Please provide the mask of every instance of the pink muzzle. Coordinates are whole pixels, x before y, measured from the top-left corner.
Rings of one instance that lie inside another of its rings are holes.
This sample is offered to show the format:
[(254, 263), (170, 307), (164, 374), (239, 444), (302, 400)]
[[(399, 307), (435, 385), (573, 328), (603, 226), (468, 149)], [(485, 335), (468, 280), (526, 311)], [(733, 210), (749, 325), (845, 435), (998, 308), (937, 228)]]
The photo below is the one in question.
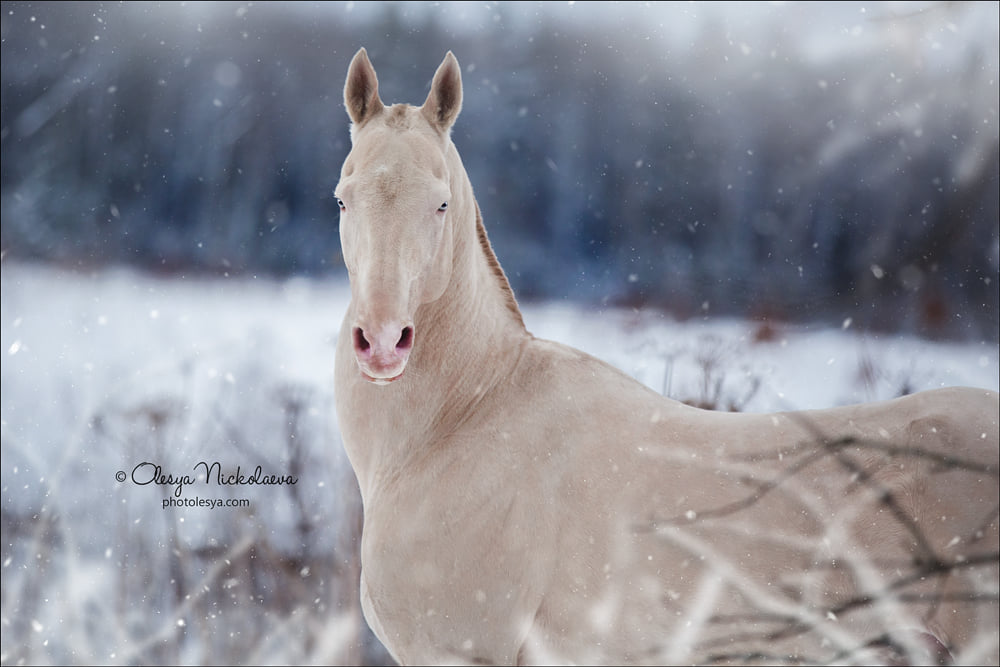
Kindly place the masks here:
[(352, 332), (353, 347), (360, 370), (365, 379), (378, 384), (387, 384), (400, 378), (405, 368), (414, 340), (414, 329), (412, 325), (400, 326), (396, 324), (387, 324), (380, 327), (365, 329), (355, 325)]

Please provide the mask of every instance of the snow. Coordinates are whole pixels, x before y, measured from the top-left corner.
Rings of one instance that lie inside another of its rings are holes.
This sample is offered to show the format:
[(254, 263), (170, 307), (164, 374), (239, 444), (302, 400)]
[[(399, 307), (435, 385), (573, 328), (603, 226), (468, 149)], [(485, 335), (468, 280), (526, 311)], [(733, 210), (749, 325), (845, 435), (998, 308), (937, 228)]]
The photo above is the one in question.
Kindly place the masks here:
[[(988, 341), (972, 344), (933, 342), (905, 336), (889, 336), (853, 331), (848, 317), (840, 329), (817, 329), (804, 325), (778, 324), (772, 332), (759, 323), (735, 319), (704, 318), (678, 322), (655, 312), (618, 310), (588, 311), (570, 305), (524, 306), (525, 323), (536, 335), (570, 344), (608, 362), (661, 393), (668, 384), (672, 398), (693, 402), (701, 400), (707, 375), (713, 383), (721, 379), (723, 399), (741, 399), (757, 381), (760, 387), (739, 407), (744, 411), (763, 412), (809, 409), (887, 399), (906, 393), (947, 386), (971, 386), (998, 389), (998, 345)], [(764, 333), (771, 340), (756, 342)]]
[[(340, 441), (333, 404), (334, 343), (350, 292), (344, 282), (239, 278), (159, 278), (122, 269), (81, 273), (6, 260), (2, 265), (0, 312), (3, 540), (2, 662), (352, 662), (385, 658), (369, 643), (356, 603), (357, 495)], [(837, 330), (706, 317), (680, 322), (652, 311), (591, 310), (561, 303), (531, 303), (523, 307), (527, 327), (538, 336), (568, 343), (607, 361), (651, 387), (680, 399), (760, 412), (812, 408), (890, 398), (902, 392), (959, 384), (998, 390), (1000, 365), (996, 343), (954, 344), (868, 334), (855, 330), (849, 317)], [(296, 484), (218, 486), (199, 479), (184, 488), (184, 498), (230, 501), (248, 498), (251, 507), (163, 507), (174, 486), (135, 484), (129, 476), (143, 461), (161, 465), (164, 475), (195, 475), (200, 462), (219, 462), (223, 471), (295, 476)]]

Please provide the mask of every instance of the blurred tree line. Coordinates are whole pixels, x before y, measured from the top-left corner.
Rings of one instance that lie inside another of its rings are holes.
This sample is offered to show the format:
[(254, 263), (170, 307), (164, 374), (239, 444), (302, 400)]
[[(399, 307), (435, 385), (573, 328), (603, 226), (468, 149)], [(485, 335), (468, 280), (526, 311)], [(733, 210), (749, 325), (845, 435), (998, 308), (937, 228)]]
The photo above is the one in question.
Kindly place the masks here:
[(840, 49), (834, 56), (814, 57), (794, 30), (773, 22), (749, 45), (716, 19), (706, 19), (688, 44), (673, 44), (661, 34), (666, 8), (655, 8), (660, 19), (620, 6), (621, 16), (565, 21), (531, 3), (480, 7), (490, 18), (473, 31), (446, 19), (455, 6), (412, 3), (275, 4), (2, 3), (2, 246), (4, 254), (86, 267), (122, 262), (160, 271), (319, 275), (342, 271), (333, 188), (350, 145), (341, 89), (351, 55), (365, 45), (379, 74), (383, 101), (421, 103), (444, 52), (453, 49), (463, 67), (466, 101), (453, 135), (470, 174), (493, 243), (519, 297), (661, 307), (683, 317), (703, 313), (833, 322), (923, 335), (998, 340), (1000, 221), (996, 46), (969, 38), (958, 59), (936, 64), (924, 37), (936, 27), (968, 26), (960, 15), (982, 10), (955, 4), (865, 27), (895, 35), (879, 48)]

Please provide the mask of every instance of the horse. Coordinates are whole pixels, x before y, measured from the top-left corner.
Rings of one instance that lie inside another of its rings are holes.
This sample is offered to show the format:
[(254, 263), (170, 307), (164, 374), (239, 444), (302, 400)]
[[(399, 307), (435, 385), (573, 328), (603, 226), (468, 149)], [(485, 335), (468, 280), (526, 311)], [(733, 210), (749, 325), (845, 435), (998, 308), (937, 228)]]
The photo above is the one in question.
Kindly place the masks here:
[(373, 631), (400, 664), (872, 663), (998, 662), (998, 393), (980, 388), (943, 388), (883, 402), (809, 411), (762, 414), (712, 412), (670, 400), (595, 357), (529, 334), (504, 271), (492, 250), (468, 175), (450, 133), (462, 107), (461, 69), (450, 51), (438, 67), (423, 105), (382, 104), (375, 70), (364, 48), (350, 62), (344, 92), (352, 142), (334, 193), (340, 209), (339, 232), (352, 295), (336, 343), (335, 402), (343, 442), (363, 500), (360, 592), (364, 616)]

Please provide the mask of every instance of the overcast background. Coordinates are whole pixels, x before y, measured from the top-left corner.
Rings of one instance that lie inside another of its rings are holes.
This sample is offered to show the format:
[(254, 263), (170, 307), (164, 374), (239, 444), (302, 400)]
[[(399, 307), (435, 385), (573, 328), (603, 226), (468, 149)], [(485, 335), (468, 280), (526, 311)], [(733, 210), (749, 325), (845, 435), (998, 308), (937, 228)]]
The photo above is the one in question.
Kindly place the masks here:
[[(879, 400), (934, 387), (960, 385), (998, 389), (998, 3), (22, 3), (0, 2), (0, 357), (0, 577), (0, 664), (379, 664), (390, 659), (366, 627), (358, 605), (360, 496), (342, 448), (333, 402), (333, 349), (349, 294), (340, 251), (333, 187), (350, 144), (341, 91), (350, 58), (365, 45), (379, 73), (383, 101), (421, 103), (446, 50), (462, 64), (465, 107), (452, 133), (473, 183), (489, 233), (535, 334), (584, 349), (671, 398), (718, 409), (764, 412)], [(117, 480), (145, 460), (172, 474), (193, 474), (198, 461), (298, 478), (294, 486), (221, 488), (199, 479), (183, 497), (249, 501), (239, 508), (163, 507), (171, 489)]]
[(169, 274), (343, 275), (332, 190), (349, 143), (341, 90), (350, 57), (365, 45), (378, 71), (383, 101), (423, 102), (433, 72), (449, 48), (460, 58), (465, 84), (465, 106), (454, 132), (501, 261), (520, 299), (568, 299), (584, 303), (655, 306), (680, 317), (704, 313), (837, 323), (850, 316), (857, 326), (961, 339), (998, 339), (998, 3), (220, 3), (4, 3), (2, 13), (2, 245), (5, 255), (89, 268), (122, 263)]

